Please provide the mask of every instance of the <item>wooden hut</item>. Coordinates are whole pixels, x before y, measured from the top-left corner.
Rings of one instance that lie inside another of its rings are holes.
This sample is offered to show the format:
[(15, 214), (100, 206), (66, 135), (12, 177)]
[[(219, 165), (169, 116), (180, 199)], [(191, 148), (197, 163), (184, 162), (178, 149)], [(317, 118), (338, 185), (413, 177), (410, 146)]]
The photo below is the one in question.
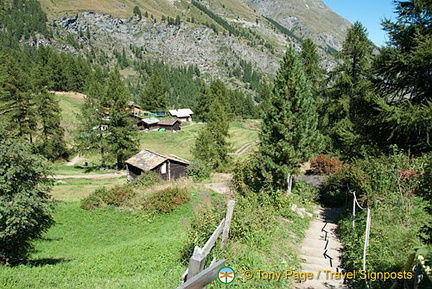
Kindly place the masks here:
[(161, 119), (158, 124), (160, 129), (163, 129), (167, 131), (171, 131), (173, 132), (181, 130), (181, 124), (179, 120), (177, 119)]
[(128, 174), (128, 181), (131, 181), (143, 173), (141, 172), (153, 171), (157, 174), (163, 179), (168, 181), (175, 180), (182, 177), (187, 177), (187, 168), (189, 164), (188, 161), (175, 156), (168, 156), (163, 154), (157, 153), (147, 149), (144, 149), (126, 161), (126, 163)]

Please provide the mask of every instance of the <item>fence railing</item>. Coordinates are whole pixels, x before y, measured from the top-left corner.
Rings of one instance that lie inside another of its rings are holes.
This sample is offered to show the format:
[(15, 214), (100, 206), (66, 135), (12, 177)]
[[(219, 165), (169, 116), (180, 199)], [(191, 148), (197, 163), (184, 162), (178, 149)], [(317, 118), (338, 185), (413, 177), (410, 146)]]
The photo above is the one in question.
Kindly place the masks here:
[(225, 246), (229, 234), (230, 226), (234, 208), (235, 200), (230, 200), (227, 205), (226, 217), (220, 222), (218, 226), (202, 248), (196, 246), (190, 260), (188, 268), (182, 277), (183, 283), (176, 289), (201, 289), (215, 280), (220, 269), (224, 267), (227, 259), (224, 259), (217, 261), (213, 259), (210, 266), (206, 269), (204, 269), (206, 258), (210, 252), (220, 235), (222, 235), (221, 248)]

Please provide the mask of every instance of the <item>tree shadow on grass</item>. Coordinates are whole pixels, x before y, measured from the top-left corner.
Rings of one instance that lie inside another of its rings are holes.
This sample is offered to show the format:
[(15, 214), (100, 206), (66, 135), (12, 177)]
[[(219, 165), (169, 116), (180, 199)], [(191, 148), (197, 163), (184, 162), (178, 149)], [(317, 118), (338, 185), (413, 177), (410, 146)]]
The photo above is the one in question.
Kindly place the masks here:
[(41, 258), (37, 259), (32, 259), (25, 261), (24, 265), (28, 267), (42, 267), (48, 265), (56, 265), (62, 263), (70, 262), (71, 260), (64, 258)]

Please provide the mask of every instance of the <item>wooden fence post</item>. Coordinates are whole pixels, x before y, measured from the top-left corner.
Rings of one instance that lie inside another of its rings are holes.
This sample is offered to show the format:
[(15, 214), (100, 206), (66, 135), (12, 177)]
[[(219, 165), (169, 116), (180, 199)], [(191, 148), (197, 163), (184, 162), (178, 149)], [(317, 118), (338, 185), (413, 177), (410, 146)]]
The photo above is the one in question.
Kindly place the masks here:
[(226, 260), (227, 259), (222, 259), (203, 271), (193, 277), (178, 287), (176, 288), (179, 289), (203, 289), (205, 286), (209, 284), (217, 278), (217, 275), (220, 269), (225, 266)]
[(230, 200), (227, 205), (227, 212), (226, 214), (224, 227), (222, 235), (221, 247), (222, 249), (225, 245), (226, 241), (227, 241), (230, 228), (231, 221), (233, 213), (235, 201), (234, 200)]
[(287, 192), (286, 190), (287, 195), (290, 195), (292, 191), (292, 181), (293, 179), (291, 174), (289, 172), (287, 175)]

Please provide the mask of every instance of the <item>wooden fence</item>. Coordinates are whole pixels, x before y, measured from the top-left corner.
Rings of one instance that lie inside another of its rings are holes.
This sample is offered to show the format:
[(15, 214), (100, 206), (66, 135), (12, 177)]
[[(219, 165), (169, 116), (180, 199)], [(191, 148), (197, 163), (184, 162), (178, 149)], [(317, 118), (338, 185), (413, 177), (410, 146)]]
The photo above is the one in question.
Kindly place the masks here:
[(207, 256), (213, 247), (218, 238), (222, 233), (221, 248), (223, 248), (228, 238), (235, 201), (233, 200), (228, 201), (226, 216), (220, 223), (211, 236), (202, 248), (196, 246), (190, 260), (188, 268), (182, 277), (183, 283), (176, 289), (201, 289), (216, 279), (219, 270), (225, 266), (226, 260), (225, 258), (216, 262), (213, 258), (212, 264), (206, 269), (204, 269), (205, 261)]

